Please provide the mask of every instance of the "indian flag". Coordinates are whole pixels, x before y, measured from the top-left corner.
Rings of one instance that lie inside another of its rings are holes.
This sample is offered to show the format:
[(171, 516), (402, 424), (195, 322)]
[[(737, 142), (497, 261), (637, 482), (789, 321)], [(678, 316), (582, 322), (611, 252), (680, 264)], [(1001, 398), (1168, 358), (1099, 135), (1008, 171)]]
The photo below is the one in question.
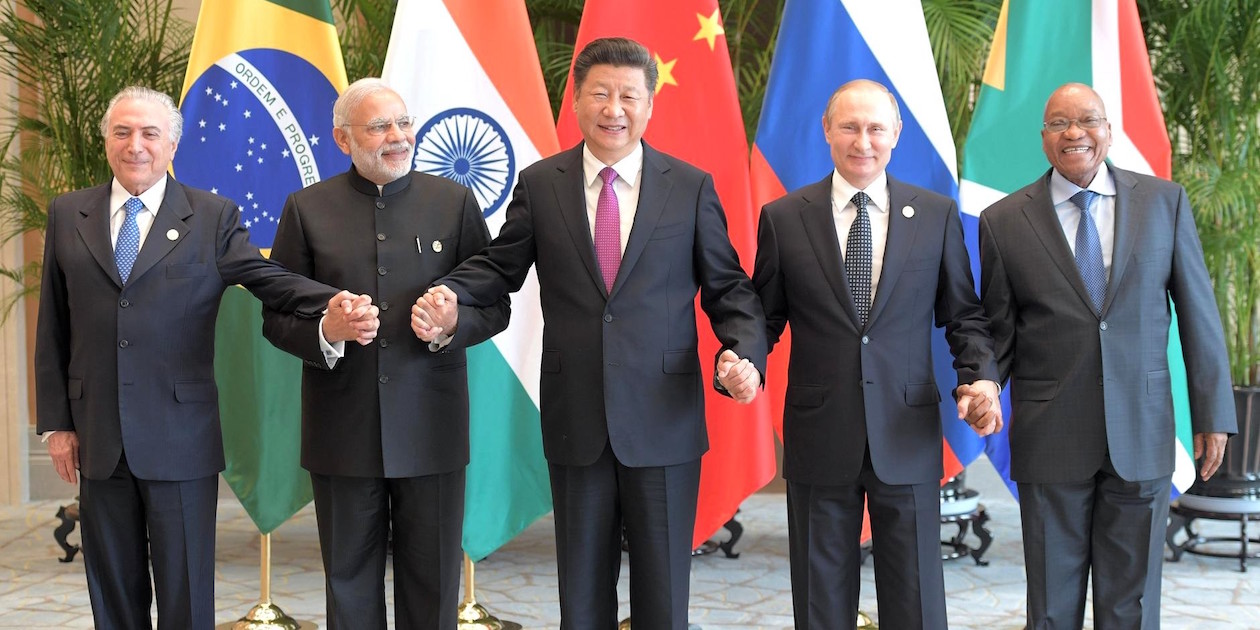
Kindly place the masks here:
[[(1042, 151), (1039, 133), (1046, 101), (1053, 90), (1068, 81), (1091, 85), (1104, 101), (1114, 140), (1107, 157), (1118, 167), (1169, 179), (1171, 171), (1171, 150), (1151, 71), (1135, 0), (1075, 0), (1055, 3), (1015, 0), (1004, 1), (964, 153), (960, 191), (963, 212), (976, 217), (986, 207), (1044, 174), (1049, 166)], [(1173, 479), (1174, 493), (1186, 491), (1195, 479), (1189, 408), (1184, 364), (1174, 316), (1168, 351), (1174, 386), (1174, 402), (1179, 446)], [(990, 440), (985, 451), (1009, 484), (1009, 444), (1004, 437)]]
[[(520, 0), (402, 0), (398, 5), (382, 78), (402, 96), (412, 114), (418, 117), (415, 169), (447, 177), (467, 186), (476, 194), (492, 236), (504, 223), (506, 206), (521, 169), (560, 150), (524, 3)], [(471, 461), (467, 473), (463, 548), (474, 561), (484, 558), (551, 509), (548, 472), (541, 445), (539, 406), (539, 375), (543, 327), (536, 274), (532, 269), (522, 289), (514, 294), (510, 326), (492, 340), (469, 349), (468, 364), (470, 400)]]

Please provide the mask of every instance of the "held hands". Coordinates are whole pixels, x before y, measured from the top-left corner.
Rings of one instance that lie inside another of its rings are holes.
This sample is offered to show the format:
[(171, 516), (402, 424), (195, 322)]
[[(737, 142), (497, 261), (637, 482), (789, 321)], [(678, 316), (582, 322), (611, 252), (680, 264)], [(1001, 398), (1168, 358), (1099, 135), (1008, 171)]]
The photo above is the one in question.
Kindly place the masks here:
[(1193, 437), (1194, 458), (1198, 461), (1201, 457), (1203, 461), (1200, 471), (1201, 480), (1206, 481), (1212, 477), (1222, 463), (1225, 446), (1228, 438), (1228, 434), (1216, 432), (1217, 433), (1196, 433)]
[(437, 340), (444, 331), (447, 336), (454, 336), (458, 323), (458, 302), (457, 295), (445, 285), (439, 285), (429, 289), (412, 307), (411, 326), (417, 337), (426, 342), (431, 343)]
[(343, 290), (330, 299), (323, 323), (324, 338), (329, 342), (346, 341), (354, 340), (361, 345), (368, 345), (376, 337), (379, 326), (379, 308), (373, 304), (370, 295), (356, 295), (348, 291)]
[(970, 384), (961, 385), (956, 389), (958, 417), (966, 422), (981, 437), (998, 433), (1004, 426), (997, 384), (987, 380), (980, 380)]
[(761, 374), (753, 364), (747, 359), (741, 359), (732, 350), (728, 349), (722, 352), (718, 359), (717, 366), (717, 377), (719, 382), (738, 404), (748, 404), (753, 401), (761, 384)]
[(76, 431), (71, 430), (58, 430), (49, 437), (47, 443), (48, 451), (58, 475), (69, 484), (77, 484), (77, 473), (79, 466), (79, 444)]

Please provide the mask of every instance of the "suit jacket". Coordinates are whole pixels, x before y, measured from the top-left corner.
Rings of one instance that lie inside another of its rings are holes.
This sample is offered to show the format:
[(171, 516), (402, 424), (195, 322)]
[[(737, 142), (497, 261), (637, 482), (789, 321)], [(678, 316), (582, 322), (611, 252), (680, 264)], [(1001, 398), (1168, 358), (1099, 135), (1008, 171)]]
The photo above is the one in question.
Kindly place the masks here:
[(1235, 432), (1236, 420), (1221, 322), (1185, 190), (1178, 184), (1110, 167), (1116, 184), (1114, 254), (1101, 318), (1095, 314), (1048, 192), (1050, 173), (984, 210), (980, 224), (983, 303), (990, 318), (1002, 379), (1010, 379), (1013, 410), (1010, 425), (1013, 480), (1036, 483), (1079, 481), (1095, 474), (1108, 454), (1118, 475), (1127, 480), (1147, 480), (1171, 474), (1174, 466), (1175, 428), (1167, 350), (1171, 314), (1170, 299), (1175, 303), (1188, 380), (1194, 432)]
[(215, 327), (221, 296), (227, 286), (240, 283), (273, 309), (317, 319), (335, 290), (291, 273), (261, 256), (240, 224), (237, 206), (231, 200), (183, 185), (168, 177), (165, 196), (125, 286), (118, 275), (110, 233), (110, 183), (65, 194), (51, 201), (48, 212), (36, 345), (37, 431), (72, 430), (78, 433), (82, 474), (93, 480), (110, 477), (124, 449), (134, 477), (150, 480), (186, 480), (212, 475), (225, 469), (213, 362)]
[(409, 477), (442, 473), (463, 468), (469, 461), (469, 404), (465, 348), (485, 340), (506, 327), (510, 308), (506, 296), (481, 309), (460, 304), (457, 332), (443, 351), (435, 352), (410, 329), (411, 307), (435, 280), (490, 243), (489, 234), (473, 192), (449, 179), (413, 172), (385, 186), (383, 192), (354, 169), (291, 194), (286, 203), (272, 249), (273, 259), (306, 276), (373, 297), (381, 312), (377, 339), (366, 347), (347, 341), (344, 355), (330, 371), (318, 343), (318, 322), (285, 316), (271, 309), (264, 309), (264, 333), (275, 345), (304, 358), (302, 386), (302, 466), (314, 473), (359, 477)]
[(991, 343), (974, 285), (957, 207), (946, 197), (889, 177), (890, 217), (882, 269), (866, 326), (861, 325), (847, 281), (831, 204), (832, 178), (830, 174), (821, 181), (797, 190), (765, 206), (760, 219), (754, 281), (765, 309), (771, 349), (790, 323), (793, 337), (784, 414), (784, 478), (796, 482), (827, 485), (850, 483), (858, 477), (867, 446), (875, 474), (887, 484), (913, 484), (939, 480), (943, 473), (940, 395), (934, 375), (930, 344), (933, 322), (945, 328), (960, 384), (997, 377)]
[(611, 294), (605, 290), (596, 259), (585, 197), (581, 145), (541, 161), (522, 171), (501, 232), (486, 251), (463, 264), (444, 280), (467, 303), (488, 304), (507, 292), (519, 289), (532, 265), (536, 265), (544, 323), (540, 403), (544, 451), (550, 462), (563, 465), (593, 464), (608, 442), (622, 465), (636, 467), (672, 465), (697, 459), (708, 449), (702, 389), (706, 381), (697, 352), (696, 292), (720, 342), (764, 371), (765, 347), (761, 306), (729, 240), (725, 220), (710, 174), (645, 145), (637, 213)]

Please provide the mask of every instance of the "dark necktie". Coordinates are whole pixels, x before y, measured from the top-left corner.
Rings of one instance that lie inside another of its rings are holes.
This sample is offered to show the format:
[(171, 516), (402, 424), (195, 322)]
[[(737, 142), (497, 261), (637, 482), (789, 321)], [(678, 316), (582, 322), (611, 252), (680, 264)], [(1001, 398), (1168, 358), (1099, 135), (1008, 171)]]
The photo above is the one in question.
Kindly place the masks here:
[(120, 278), (125, 283), (128, 279), (137, 256), (140, 244), (140, 233), (137, 221), (137, 214), (145, 207), (138, 197), (131, 197), (125, 203), (126, 216), (117, 238), (115, 249), (115, 259)]
[(606, 167), (599, 172), (604, 183), (599, 195), (597, 203), (594, 233), (594, 242), (596, 255), (606, 290), (611, 293), (621, 260), (619, 203), (613, 185), (618, 173), (611, 167)]
[(1078, 269), (1093, 305), (1095, 314), (1101, 314), (1107, 282), (1102, 253), (1100, 238), (1097, 227), (1089, 211), (1090, 207), (1099, 194), (1089, 190), (1081, 190), (1070, 198), (1081, 211), (1075, 241), (1075, 257)]
[(866, 324), (871, 306), (872, 276), (872, 230), (867, 206), (871, 200), (866, 193), (859, 191), (853, 196), (851, 201), (857, 208), (857, 214), (847, 236), (845, 255), (845, 268), (855, 305), (862, 325)]

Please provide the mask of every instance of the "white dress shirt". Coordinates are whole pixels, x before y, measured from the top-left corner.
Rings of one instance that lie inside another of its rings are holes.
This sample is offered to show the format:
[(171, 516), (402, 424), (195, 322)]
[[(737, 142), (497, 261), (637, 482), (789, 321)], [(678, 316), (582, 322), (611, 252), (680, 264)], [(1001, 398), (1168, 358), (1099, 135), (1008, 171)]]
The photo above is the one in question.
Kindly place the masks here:
[[(153, 185), (138, 196), (145, 208), (136, 214), (136, 219), (140, 234), (139, 243), (142, 248), (164, 198), (167, 185), (167, 177), (162, 177)], [(110, 227), (111, 245), (115, 245), (127, 213), (124, 205), (133, 195), (124, 188), (117, 180), (113, 179), (111, 184), (110, 199)]]
[[(630, 232), (633, 226), (641, 185), (641, 177), (643, 165), (643, 146), (641, 140), (634, 150), (624, 158), (611, 166), (616, 171), (618, 176), (612, 184), (618, 199), (620, 224), (620, 247), (624, 255)], [(593, 242), (598, 198), (604, 184), (599, 174), (606, 166), (591, 153), (588, 146), (583, 146), (583, 171), (588, 222)]]
[[(881, 172), (864, 191), (870, 199), (867, 207), (872, 233), (871, 299), (873, 304), (881, 274), (889, 223), (889, 211), (890, 195), (886, 172)], [(849, 183), (839, 172), (833, 172), (831, 197), (834, 223), (836, 227), (842, 258), (845, 256), (849, 231), (857, 216), (857, 207), (852, 202), (852, 197), (860, 190)]]
[[(1106, 277), (1109, 281), (1114, 247), (1116, 186), (1105, 162), (1087, 188), (1099, 194), (1090, 211), (1099, 235)], [(1076, 234), (1080, 219), (1080, 209), (1070, 198), (1082, 189), (1062, 176), (1057, 170), (1053, 170), (1049, 184), (1051, 199), (1071, 251), (1075, 256)]]

